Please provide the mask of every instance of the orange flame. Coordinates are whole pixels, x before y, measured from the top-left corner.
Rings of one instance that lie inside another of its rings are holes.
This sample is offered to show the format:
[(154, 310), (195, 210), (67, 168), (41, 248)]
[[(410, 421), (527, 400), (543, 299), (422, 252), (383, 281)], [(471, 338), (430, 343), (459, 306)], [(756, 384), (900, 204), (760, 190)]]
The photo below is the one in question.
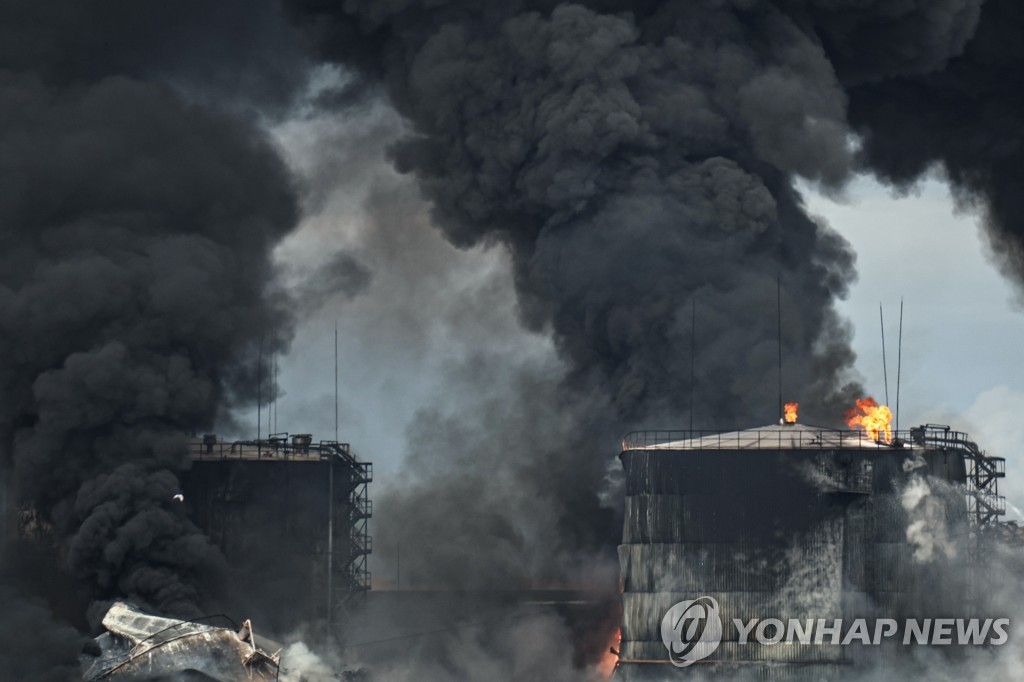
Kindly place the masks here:
[(798, 409), (798, 402), (792, 402), (790, 403), (786, 403), (784, 407), (784, 419), (787, 424), (797, 423)]
[(874, 399), (870, 398), (856, 399), (856, 408), (852, 408), (846, 412), (845, 417), (848, 425), (852, 428), (860, 428), (867, 432), (874, 441), (881, 441), (884, 433), (884, 440), (889, 441), (892, 437), (891, 423), (892, 419), (892, 413), (889, 407), (884, 405), (878, 405)]
[(601, 661), (597, 667), (597, 672), (601, 679), (610, 680), (614, 673), (620, 657), (619, 653), (621, 642), (621, 628), (618, 628), (613, 635), (609, 643), (609, 647), (603, 655)]

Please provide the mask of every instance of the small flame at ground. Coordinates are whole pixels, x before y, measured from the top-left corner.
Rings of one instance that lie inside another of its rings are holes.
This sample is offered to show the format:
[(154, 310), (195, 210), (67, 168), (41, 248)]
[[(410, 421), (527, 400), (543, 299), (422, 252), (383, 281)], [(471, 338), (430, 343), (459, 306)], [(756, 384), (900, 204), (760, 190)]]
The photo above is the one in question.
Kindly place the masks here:
[(787, 424), (797, 423), (798, 411), (798, 403), (796, 402), (785, 403), (784, 410), (784, 419)]
[(619, 653), (621, 644), (621, 628), (618, 628), (613, 635), (609, 643), (609, 648), (604, 654), (600, 663), (597, 668), (598, 675), (603, 679), (610, 680), (616, 668), (620, 657)]
[(876, 441), (884, 440), (889, 441), (892, 437), (891, 423), (892, 419), (892, 412), (888, 406), (880, 405), (872, 398), (856, 399), (856, 408), (852, 408), (846, 412), (845, 417), (847, 424), (852, 428), (859, 428), (865, 431)]

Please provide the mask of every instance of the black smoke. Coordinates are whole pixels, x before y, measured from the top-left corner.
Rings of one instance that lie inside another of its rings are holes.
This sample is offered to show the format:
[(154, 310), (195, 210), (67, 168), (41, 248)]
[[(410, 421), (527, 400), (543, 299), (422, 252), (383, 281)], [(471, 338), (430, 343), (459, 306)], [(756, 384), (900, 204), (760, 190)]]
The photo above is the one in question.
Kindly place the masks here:
[(414, 129), (391, 150), (398, 169), (415, 174), (442, 231), (459, 247), (500, 241), (512, 252), (522, 319), (531, 329), (550, 329), (573, 368), (572, 384), (607, 391), (625, 420), (676, 419), (689, 408), (690, 303), (700, 306), (700, 424), (708, 427), (767, 422), (777, 418), (776, 378), (776, 283), (782, 278), (786, 386), (823, 420), (849, 395), (842, 389), (852, 358), (832, 305), (852, 280), (853, 255), (837, 235), (807, 216), (792, 180), (799, 175), (834, 187), (849, 173), (843, 93), (819, 44), (785, 13), (762, 3), (747, 11), (714, 2), (697, 12), (693, 2), (650, 5), (645, 16), (568, 4), (386, 3), (335, 5), (297, 2), (301, 20), (326, 57), (356, 65), (382, 78), (394, 103)]
[[(0, 2), (0, 339), (0, 451), (8, 511), (19, 505), (35, 514), (34, 533), (76, 585), (74, 601), (94, 604), (92, 616), (101, 615), (104, 602), (125, 597), (158, 612), (183, 616), (206, 614), (223, 584), (224, 559), (173, 498), (180, 489), (177, 474), (188, 466), (186, 435), (210, 428), (234, 407), (254, 400), (260, 336), (273, 326), (280, 344), (287, 343), (290, 314), (266, 295), (272, 276), (271, 249), (298, 221), (296, 189), (277, 151), (251, 115), (255, 103), (270, 113), (285, 107), (306, 66), (275, 3), (29, 2)], [(44, 633), (18, 623), (45, 623), (45, 602), (24, 601), (4, 610), (2, 650), (26, 658), (19, 670), (50, 661), (55, 671), (77, 640), (58, 625)], [(52, 609), (68, 615), (48, 574), (19, 581), (18, 592), (44, 595)], [(8, 546), (4, 566), (17, 559), (20, 549)], [(11, 513), (12, 527), (27, 516)]]
[(30, 73), (56, 86), (95, 82), (114, 75), (173, 87), (178, 93), (209, 106), (255, 114), (285, 114), (306, 77), (308, 61), (275, 0), (222, 0), (218, 2), (188, 0), (172, 3), (117, 0), (5, 0), (0, 5), (0, 64), (7, 70)]
[(863, 139), (861, 160), (865, 167), (896, 187), (908, 187), (929, 170), (937, 170), (949, 180), (962, 207), (982, 212), (996, 262), (1018, 285), (1024, 282), (1024, 206), (1019, 188), (1024, 177), (1024, 102), (1020, 96), (1024, 78), (1024, 7), (1012, 1), (986, 0), (971, 40), (937, 68), (898, 72), (888, 77), (856, 78), (857, 72), (841, 74), (851, 80), (849, 117), (852, 126)]
[[(186, 460), (181, 433), (210, 426), (253, 393), (261, 331), (286, 343), (289, 314), (266, 296), (273, 273), (269, 252), (299, 217), (293, 182), (253, 118), (285, 116), (313, 58), (357, 70), (352, 88), (324, 93), (322, 107), (348, 106), (380, 88), (405, 120), (404, 134), (389, 150), (395, 167), (415, 178), (444, 237), (460, 248), (500, 245), (510, 255), (520, 319), (531, 331), (551, 336), (565, 365), (489, 374), (500, 353), (475, 352), (453, 374), (453, 387), (467, 396), (455, 410), (425, 409), (410, 430), (412, 483), (385, 499), (385, 531), (411, 525), (424, 582), (517, 585), (569, 581), (616, 542), (615, 495), (607, 474), (616, 434), (634, 427), (685, 424), (691, 411), (698, 427), (744, 426), (777, 420), (777, 291), (781, 299), (784, 398), (799, 400), (806, 420), (834, 425), (856, 391), (847, 328), (833, 308), (854, 278), (854, 255), (840, 237), (804, 210), (798, 180), (835, 193), (859, 169), (903, 187), (937, 166), (951, 179), (963, 202), (986, 210), (994, 244), (1009, 272), (1024, 272), (1018, 210), (1021, 12), (1011, 0), (758, 0), (425, 2), (413, 0), (284, 0), (287, 15), (313, 48), (303, 55), (277, 2), (5, 1), (0, 3), (0, 223), (0, 449), (20, 497), (32, 502), (54, 532), (62, 562), (98, 600), (127, 595), (164, 612), (193, 613), (219, 575), (221, 559), (170, 499)], [(351, 292), (373, 284), (357, 263), (341, 259), (331, 281)], [(690, 341), (695, 330), (697, 361), (692, 383)], [(328, 293), (310, 288), (315, 304)]]
[(74, 628), (66, 624), (55, 622), (47, 605), (42, 599), (30, 598), (7, 586), (0, 588), (0, 596), (4, 604), (4, 613), (0, 621), (0, 637), (5, 643), (0, 649), (0, 661), (6, 677), (13, 680), (30, 680), (34, 682), (63, 682), (77, 678), (78, 667), (76, 654), (84, 639)]

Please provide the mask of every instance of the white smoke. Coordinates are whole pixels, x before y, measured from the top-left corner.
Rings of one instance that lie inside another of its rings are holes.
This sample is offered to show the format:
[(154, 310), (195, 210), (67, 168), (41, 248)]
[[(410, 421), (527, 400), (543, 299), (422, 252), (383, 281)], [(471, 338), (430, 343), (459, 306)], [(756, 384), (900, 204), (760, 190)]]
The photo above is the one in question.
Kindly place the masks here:
[(902, 468), (905, 473), (911, 472), (926, 466), (926, 460), (919, 454), (915, 454), (914, 457), (906, 459), (902, 464)]
[(281, 655), (280, 678), (281, 682), (327, 682), (338, 678), (327, 664), (303, 642), (299, 641), (292, 644), (285, 648)]
[(951, 538), (946, 518), (945, 506), (942, 500), (934, 494), (931, 485), (921, 475), (913, 475), (901, 494), (901, 503), (911, 519), (906, 531), (907, 540), (914, 548), (914, 560), (920, 563), (933, 562), (940, 554), (951, 560), (957, 556), (957, 549)]

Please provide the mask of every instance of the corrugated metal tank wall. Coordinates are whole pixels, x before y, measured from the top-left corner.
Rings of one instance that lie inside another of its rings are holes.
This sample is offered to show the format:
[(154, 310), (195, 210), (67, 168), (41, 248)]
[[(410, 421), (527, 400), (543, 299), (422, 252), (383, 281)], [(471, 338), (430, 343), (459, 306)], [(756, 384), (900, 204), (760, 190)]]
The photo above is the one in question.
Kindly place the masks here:
[[(622, 661), (616, 675), (621, 680), (660, 679), (680, 673), (692, 679), (725, 679), (740, 671), (746, 679), (778, 680), (831, 679), (858, 657), (836, 645), (740, 645), (733, 619), (843, 618), (854, 612), (870, 616), (870, 606), (879, 602), (884, 612), (917, 612), (928, 586), (920, 583), (923, 570), (912, 561), (913, 548), (906, 541), (907, 514), (900, 500), (906, 456), (890, 450), (636, 450), (621, 453), (626, 479), (626, 499), (623, 543), (619, 549), (623, 590)], [(723, 624), (722, 644), (708, 659), (682, 670), (670, 665), (660, 632), (661, 618), (674, 603), (707, 595), (717, 599)], [(962, 457), (926, 452), (917, 471), (949, 481), (964, 481)], [(958, 502), (947, 500), (947, 507), (956, 522)]]
[[(231, 586), (227, 591), (239, 605), (231, 604), (234, 611), (247, 613), (264, 628), (281, 634), (325, 615), (327, 530), (328, 526), (328, 466), (335, 465), (334, 550), (336, 556), (347, 557), (349, 518), (347, 496), (351, 486), (351, 470), (333, 460), (300, 461), (267, 458), (262, 460), (216, 459), (196, 461), (182, 479), (185, 504), (192, 519), (222, 551), (229, 564)], [(340, 580), (336, 580), (335, 589), (345, 589)]]
[[(869, 454), (874, 472), (871, 495), (853, 500), (846, 510), (845, 519), (847, 541), (844, 550), (844, 619), (889, 617), (901, 622), (909, 618), (954, 618), (972, 615), (969, 602), (967, 538), (968, 523), (963, 484), (966, 479), (966, 469), (962, 453), (931, 450), (881, 450)], [(896, 645), (879, 647), (846, 647), (847, 659), (859, 666), (890, 665), (893, 658), (909, 653)], [(911, 478), (920, 477), (937, 504), (938, 517), (925, 517), (906, 508), (903, 497)], [(931, 547), (934, 561), (915, 558), (915, 552), (922, 548), (908, 539), (908, 528), (916, 521), (925, 522), (924, 531), (936, 538), (941, 531), (949, 543)], [(945, 554), (947, 548), (956, 555)]]

